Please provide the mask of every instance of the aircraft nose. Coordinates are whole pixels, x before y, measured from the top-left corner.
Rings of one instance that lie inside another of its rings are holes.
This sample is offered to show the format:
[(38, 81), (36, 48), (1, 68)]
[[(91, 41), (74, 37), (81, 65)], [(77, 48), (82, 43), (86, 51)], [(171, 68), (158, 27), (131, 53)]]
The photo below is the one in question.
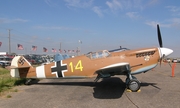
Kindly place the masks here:
[(164, 56), (162, 55), (166, 56), (171, 55), (169, 54), (173, 53), (173, 50), (168, 48), (160, 48), (161, 55), (159, 56), (162, 57)]

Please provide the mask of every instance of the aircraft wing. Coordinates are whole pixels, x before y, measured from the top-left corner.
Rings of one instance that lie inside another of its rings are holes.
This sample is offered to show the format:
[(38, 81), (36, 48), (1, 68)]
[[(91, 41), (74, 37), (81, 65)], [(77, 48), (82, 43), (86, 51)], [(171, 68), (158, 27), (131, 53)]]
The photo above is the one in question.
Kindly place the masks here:
[(130, 67), (129, 63), (125, 62), (121, 62), (123, 63), (119, 63), (113, 64), (103, 67), (95, 72), (96, 74), (100, 75), (101, 78), (104, 78), (116, 75), (125, 75), (128, 73), (126, 72), (130, 70)]

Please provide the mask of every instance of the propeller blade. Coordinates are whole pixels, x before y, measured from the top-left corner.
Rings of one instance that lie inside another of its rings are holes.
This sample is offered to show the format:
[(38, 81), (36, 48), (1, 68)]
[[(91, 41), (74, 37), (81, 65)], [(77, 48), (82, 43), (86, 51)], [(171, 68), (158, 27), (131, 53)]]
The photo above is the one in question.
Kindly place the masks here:
[(165, 57), (165, 54), (163, 54), (163, 55), (160, 59), (160, 67), (162, 62), (162, 61)]
[(161, 68), (161, 63), (162, 59), (161, 57), (159, 63), (160, 61), (160, 66)]
[(169, 61), (168, 63), (171, 68), (173, 67), (171, 65)]
[(157, 25), (157, 31), (159, 44), (160, 47), (163, 47), (162, 39), (160, 29), (158, 23)]

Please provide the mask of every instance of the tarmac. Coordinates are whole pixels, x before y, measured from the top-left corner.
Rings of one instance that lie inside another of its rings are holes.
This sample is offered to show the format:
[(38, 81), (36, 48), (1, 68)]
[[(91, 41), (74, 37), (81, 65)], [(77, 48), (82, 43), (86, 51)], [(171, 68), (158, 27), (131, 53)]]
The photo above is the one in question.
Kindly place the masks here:
[[(71, 108), (69, 107), (78, 108), (136, 108), (180, 108), (180, 64), (176, 64), (173, 76), (172, 72), (172, 68), (166, 63), (162, 63), (161, 66), (159, 65), (155, 68), (151, 70), (146, 73), (135, 75), (140, 82), (141, 80), (141, 87), (140, 92), (128, 92), (124, 82), (127, 76), (115, 76), (111, 78), (103, 79), (100, 80), (96, 83), (94, 83), (94, 78), (86, 79), (44, 79), (40, 81), (29, 86), (18, 86), (14, 88), (18, 90), (18, 92), (10, 92), (5, 95), (0, 97), (0, 108), (59, 108)], [(7, 98), (7, 95), (13, 96), (11, 98)]]

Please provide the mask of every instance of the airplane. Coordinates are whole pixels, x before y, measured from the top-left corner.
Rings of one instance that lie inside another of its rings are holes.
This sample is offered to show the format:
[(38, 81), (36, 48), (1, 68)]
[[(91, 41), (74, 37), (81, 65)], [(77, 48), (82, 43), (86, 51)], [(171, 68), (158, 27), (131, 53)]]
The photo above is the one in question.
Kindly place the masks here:
[(130, 91), (136, 92), (141, 89), (140, 88), (140, 82), (134, 75), (147, 72), (148, 71), (154, 68), (158, 65), (158, 62), (162, 63), (161, 62), (163, 58), (169, 55), (173, 52), (173, 50), (168, 48), (164, 48), (163, 45), (159, 26), (157, 23), (157, 30), (159, 45), (160, 47), (141, 48), (139, 49), (131, 50), (127, 50), (123, 49), (122, 51), (114, 51), (110, 52), (106, 50), (103, 50), (95, 52), (90, 52), (90, 53), (74, 57), (75, 58), (70, 58), (46, 64), (40, 66), (34, 67), (22, 56), (17, 56), (13, 58), (11, 65), (11, 69), (10, 73), (12, 77), (25, 78), (39, 78), (90, 78), (94, 77), (96, 82), (101, 78), (108, 78), (115, 75), (123, 75), (127, 76), (126, 79), (125, 84), (126, 82), (126, 88), (132, 90)]

